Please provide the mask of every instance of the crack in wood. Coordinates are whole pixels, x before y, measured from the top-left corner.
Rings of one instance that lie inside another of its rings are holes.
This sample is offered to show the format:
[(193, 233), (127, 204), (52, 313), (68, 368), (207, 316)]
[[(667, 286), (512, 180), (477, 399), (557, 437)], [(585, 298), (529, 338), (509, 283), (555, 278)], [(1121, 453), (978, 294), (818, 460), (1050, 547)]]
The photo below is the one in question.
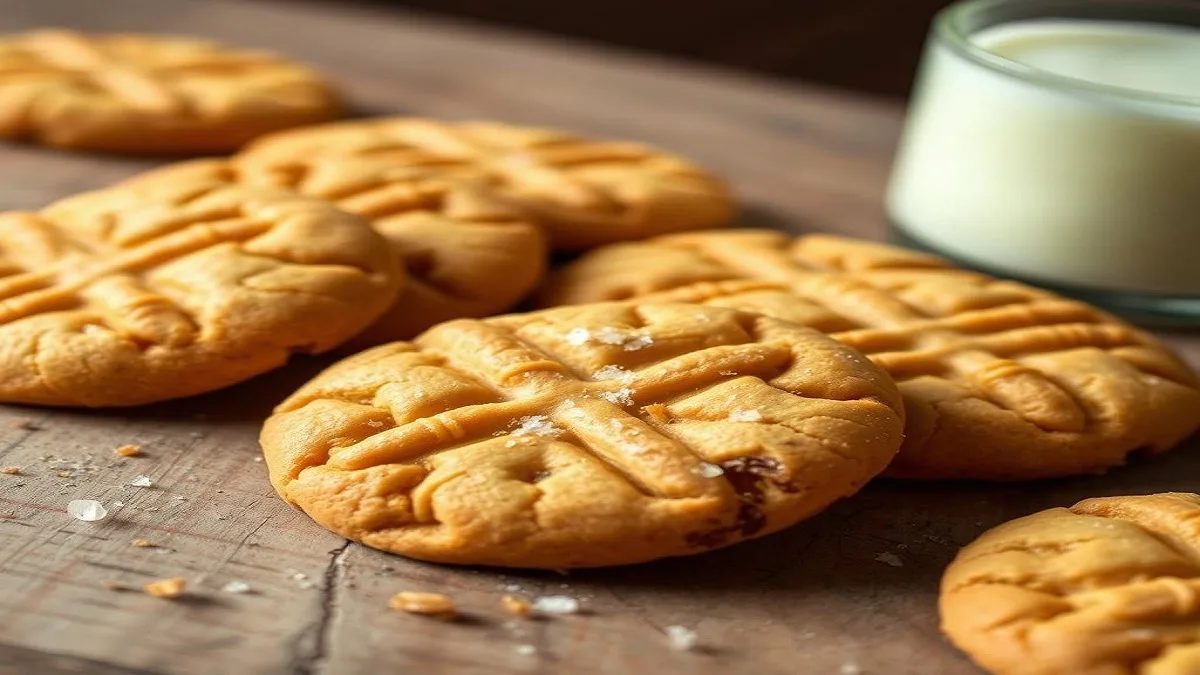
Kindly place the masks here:
[(346, 574), (346, 558), (353, 542), (347, 541), (342, 545), (330, 551), (330, 558), (324, 572), (321, 591), (319, 616), (303, 628), (291, 641), (291, 655), (289, 670), (294, 675), (317, 675), (323, 671), (325, 663), (328, 657), (333, 629), (340, 606), (341, 594)]

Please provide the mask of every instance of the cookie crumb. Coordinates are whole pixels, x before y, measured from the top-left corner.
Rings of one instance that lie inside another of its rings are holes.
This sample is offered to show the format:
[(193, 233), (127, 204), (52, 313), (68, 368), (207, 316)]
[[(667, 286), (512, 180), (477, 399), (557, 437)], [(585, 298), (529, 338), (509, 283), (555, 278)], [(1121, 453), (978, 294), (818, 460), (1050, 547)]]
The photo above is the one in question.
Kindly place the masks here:
[(114, 450), (115, 454), (122, 457), (139, 457), (143, 455), (140, 445), (127, 444), (119, 447)]
[(107, 511), (99, 501), (93, 500), (71, 500), (67, 506), (67, 513), (75, 519), (87, 522), (92, 522), (101, 520), (107, 516)]
[(664, 403), (655, 403), (643, 407), (642, 410), (651, 418), (659, 423), (666, 424), (670, 422), (670, 416)]
[(517, 654), (525, 656), (531, 656), (536, 654), (537, 650), (535, 646), (531, 644), (521, 644), (515, 646), (514, 650)]
[(718, 477), (724, 474), (724, 470), (719, 466), (705, 462), (691, 469), (691, 473), (707, 478), (713, 478)]
[(249, 584), (243, 581), (234, 580), (229, 582), (222, 587), (223, 592), (234, 594), (248, 594), (252, 590)]
[(728, 419), (735, 422), (759, 422), (764, 418), (758, 409), (738, 409), (731, 412)]
[(157, 598), (172, 599), (180, 597), (185, 594), (187, 583), (185, 579), (181, 577), (175, 577), (152, 582), (145, 585), (144, 589), (146, 594)]
[(535, 599), (532, 605), (533, 610), (543, 614), (556, 614), (560, 615), (575, 614), (580, 611), (580, 606), (578, 600), (569, 596), (555, 595), (550, 596), (542, 596)]
[(135, 547), (144, 548), (152, 548), (156, 546), (150, 541), (146, 539), (140, 538), (131, 540), (131, 546)]
[(60, 478), (69, 478), (73, 476), (69, 471), (65, 470), (56, 470), (56, 476)]
[(893, 567), (903, 567), (903, 560), (896, 554), (889, 552), (882, 552), (875, 556), (875, 560), (886, 564)]
[(389, 601), (390, 608), (410, 613), (450, 620), (456, 619), (457, 615), (453, 601), (448, 596), (437, 593), (403, 591), (393, 595)]
[(523, 618), (529, 617), (532, 612), (532, 607), (529, 603), (522, 599), (513, 595), (504, 595), (501, 600), (501, 604), (505, 611), (512, 615)]
[(671, 648), (678, 651), (689, 651), (695, 648), (699, 642), (697, 633), (693, 630), (681, 625), (671, 625), (664, 628)]
[(861, 675), (863, 672), (862, 668), (855, 662), (846, 662), (841, 665), (839, 672), (842, 675)]
[(0, 467), (0, 474), (13, 475), (22, 475), (22, 469), (17, 466), (8, 466)]
[(136, 487), (150, 487), (153, 485), (153, 481), (148, 476), (144, 475), (138, 475), (131, 481), (130, 485)]

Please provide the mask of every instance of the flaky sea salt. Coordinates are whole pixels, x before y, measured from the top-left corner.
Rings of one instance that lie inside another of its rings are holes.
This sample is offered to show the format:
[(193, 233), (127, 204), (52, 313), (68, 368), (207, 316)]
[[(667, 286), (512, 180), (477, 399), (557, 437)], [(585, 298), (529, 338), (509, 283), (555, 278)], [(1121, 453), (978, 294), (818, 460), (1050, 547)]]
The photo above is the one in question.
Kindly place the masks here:
[(736, 422), (757, 422), (763, 419), (761, 412), (757, 409), (738, 409), (732, 411), (729, 415), (729, 420)]
[(612, 380), (617, 379), (625, 381), (629, 381), (633, 379), (634, 373), (617, 365), (607, 365), (593, 373), (592, 378), (598, 381)]
[(602, 392), (597, 396), (616, 405), (627, 406), (633, 405), (634, 402), (631, 395), (634, 391), (626, 386), (613, 392)]
[(628, 339), (623, 346), (624, 351), (637, 351), (645, 348), (653, 344), (654, 340), (651, 336), (643, 334), (639, 334)]
[(72, 517), (79, 520), (87, 522), (92, 522), (101, 520), (107, 516), (107, 511), (99, 501), (93, 500), (71, 500), (67, 506), (67, 513)]
[(613, 327), (601, 327), (592, 333), (592, 339), (603, 344), (616, 345), (621, 345), (625, 343), (627, 339), (626, 334), (619, 330)]
[(714, 478), (724, 474), (724, 470), (719, 466), (709, 463), (702, 463), (691, 470), (694, 474), (707, 478)]
[(856, 663), (851, 662), (844, 662), (841, 666), (839, 671), (841, 675), (861, 675), (863, 672), (862, 668)]
[(529, 656), (536, 654), (536, 647), (531, 644), (522, 644), (514, 646), (514, 650), (518, 655)]
[(524, 416), (514, 421), (514, 424), (518, 427), (511, 432), (511, 436), (532, 436), (555, 437), (561, 434), (563, 430), (555, 426), (552, 420), (547, 415), (533, 415), (531, 416)]
[(696, 632), (682, 625), (671, 625), (664, 628), (671, 648), (678, 651), (688, 651), (694, 648), (698, 643), (698, 636)]
[(234, 594), (246, 594), (250, 592), (252, 587), (246, 582), (234, 580), (229, 582), (222, 587), (223, 592)]
[(894, 567), (903, 567), (903, 560), (896, 554), (889, 552), (882, 552), (875, 556), (875, 560)]
[(151, 487), (153, 483), (149, 476), (143, 475), (139, 475), (134, 478), (129, 485), (136, 487)]
[(574, 598), (568, 596), (556, 595), (537, 597), (533, 602), (532, 606), (534, 611), (545, 614), (574, 614), (579, 612), (580, 608), (579, 602)]
[(622, 347), (626, 351), (637, 351), (653, 344), (654, 340), (651, 336), (643, 333), (629, 333), (613, 327), (601, 327), (594, 330), (590, 330), (583, 328), (574, 328), (566, 334), (566, 340), (570, 345), (581, 346), (589, 342)]

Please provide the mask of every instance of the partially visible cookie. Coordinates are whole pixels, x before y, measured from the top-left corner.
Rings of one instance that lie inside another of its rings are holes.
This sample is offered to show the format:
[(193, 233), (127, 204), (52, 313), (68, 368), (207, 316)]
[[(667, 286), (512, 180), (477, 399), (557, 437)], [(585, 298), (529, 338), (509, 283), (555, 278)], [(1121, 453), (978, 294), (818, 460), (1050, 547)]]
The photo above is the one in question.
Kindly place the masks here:
[(1156, 339), (1090, 306), (1023, 285), (953, 268), (937, 258), (879, 244), (821, 235), (794, 238), (779, 232), (745, 230), (682, 234), (600, 248), (565, 266), (547, 281), (539, 299), (543, 305), (632, 298), (656, 302), (695, 302), (767, 314), (815, 328), (867, 354), (899, 383), (908, 416), (905, 444), (886, 475), (907, 478), (1018, 480), (1101, 472), (1123, 462), (1132, 451), (1163, 452), (1200, 427), (1200, 378)]
[(357, 354), (331, 367), (282, 403), (264, 425), (261, 441), (273, 484), (281, 496), (333, 531), (376, 548), (436, 562), (542, 568), (566, 568), (625, 564), (707, 551), (785, 528), (852, 494), (887, 464), (901, 442), (903, 411), (893, 383), (860, 354), (813, 331), (783, 321), (726, 309), (695, 306), (611, 303), (440, 324), (410, 343), (395, 343)]
[(121, 34), (89, 35), (62, 30), (42, 30), (0, 38), (0, 137), (27, 140), (60, 147), (144, 154), (172, 154), (233, 151), (255, 137), (281, 129), (339, 118), (343, 107), (331, 86), (313, 71), (266, 52), (229, 48), (208, 41), (178, 37)]
[(235, 187), (215, 182), (183, 181), (138, 187), (118, 187), (68, 198), (39, 212), (0, 214), (0, 401), (61, 406), (133, 406), (222, 388), (282, 365), (293, 353), (317, 353), (331, 349), (365, 328), (391, 304), (404, 276), (386, 242), (363, 220), (319, 200), (283, 191)]
[(317, 156), (365, 157), (397, 167), (419, 167), (442, 176), (469, 176), (545, 229), (555, 250), (578, 250), (610, 242), (637, 239), (670, 232), (718, 227), (731, 223), (737, 207), (722, 182), (716, 176), (687, 161), (642, 144), (616, 141), (596, 141), (555, 130), (482, 122), (452, 122), (415, 118), (381, 118), (346, 122), (284, 132), (261, 139), (243, 151), (239, 160), (259, 168), (288, 170)]
[(474, 182), (453, 179), (419, 168), (398, 166), (365, 158), (317, 158), (295, 160), (286, 167), (270, 167), (223, 160), (200, 160), (172, 165), (134, 177), (128, 184), (144, 184), (166, 180), (213, 180), (246, 186), (284, 188), (331, 201), (341, 209), (363, 216), (390, 242), (409, 273), (407, 284), (390, 309), (352, 343), (356, 348), (413, 337), (430, 326), (450, 319), (492, 315), (510, 309), (540, 282), (547, 266), (547, 247), (543, 233)]
[(981, 666), (997, 675), (1192, 675), (1200, 672), (1200, 494), (1167, 493), (1154, 495), (1088, 499), (1071, 507), (1048, 510), (995, 527), (962, 550), (944, 573), (940, 599), (942, 627), (951, 640)]

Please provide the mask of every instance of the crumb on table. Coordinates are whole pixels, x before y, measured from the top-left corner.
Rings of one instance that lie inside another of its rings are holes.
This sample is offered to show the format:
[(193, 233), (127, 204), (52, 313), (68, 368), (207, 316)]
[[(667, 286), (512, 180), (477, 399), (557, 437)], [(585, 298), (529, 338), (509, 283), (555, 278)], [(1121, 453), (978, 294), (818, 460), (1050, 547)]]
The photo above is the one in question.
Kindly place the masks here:
[(21, 475), (22, 470), (19, 466), (6, 466), (0, 467), (0, 474), (13, 475)]
[(149, 583), (144, 586), (145, 593), (154, 597), (169, 599), (175, 599), (185, 594), (187, 582), (183, 577), (175, 577)]
[(453, 601), (447, 596), (439, 593), (401, 591), (390, 598), (389, 605), (392, 609), (450, 620), (456, 618), (457, 615)]
[(532, 612), (532, 607), (530, 603), (514, 595), (504, 595), (501, 599), (501, 604), (505, 611), (512, 615), (523, 618), (529, 617)]
[(155, 546), (153, 543), (146, 539), (142, 538), (132, 539), (131, 544), (132, 546), (142, 548), (150, 548)]
[(139, 445), (128, 444), (119, 447), (114, 450), (115, 454), (122, 457), (137, 457), (142, 456), (142, 451)]

